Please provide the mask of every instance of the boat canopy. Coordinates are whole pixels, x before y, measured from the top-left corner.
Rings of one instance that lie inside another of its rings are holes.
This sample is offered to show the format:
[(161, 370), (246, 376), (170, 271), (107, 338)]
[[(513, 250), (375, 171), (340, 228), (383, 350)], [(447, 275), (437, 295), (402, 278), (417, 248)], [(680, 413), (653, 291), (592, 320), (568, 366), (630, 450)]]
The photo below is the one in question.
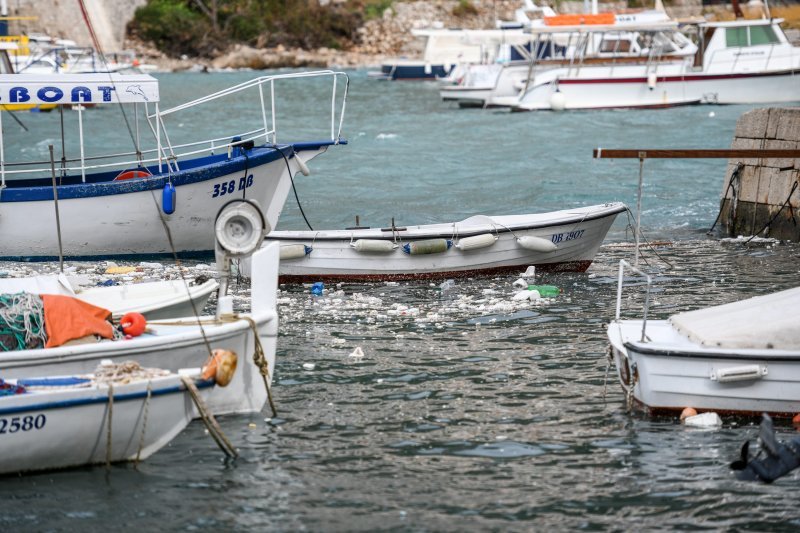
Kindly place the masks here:
[(68, 105), (87, 104), (139, 103), (154, 103), (159, 101), (158, 80), (148, 75), (129, 75), (103, 73), (99, 74), (46, 74), (40, 75), (28, 74), (0, 75), (0, 104), (64, 104)]
[(700, 22), (697, 26), (704, 28), (718, 27), (721, 28), (755, 26), (766, 26), (779, 25), (784, 22), (784, 18), (777, 18), (773, 19), (740, 19), (729, 21), (708, 21)]
[(761, 349), (768, 348), (786, 350), (800, 350), (800, 286), (792, 289), (722, 305), (674, 315), (668, 319), (676, 330), (694, 342), (704, 346), (737, 349)]

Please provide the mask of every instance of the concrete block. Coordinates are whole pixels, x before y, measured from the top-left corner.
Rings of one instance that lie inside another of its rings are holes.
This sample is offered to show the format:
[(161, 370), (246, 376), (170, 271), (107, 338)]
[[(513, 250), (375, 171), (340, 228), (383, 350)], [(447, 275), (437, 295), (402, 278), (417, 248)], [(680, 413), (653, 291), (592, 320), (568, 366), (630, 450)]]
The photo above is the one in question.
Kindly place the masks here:
[(745, 113), (741, 115), (737, 122), (735, 134), (736, 137), (742, 137), (754, 139), (762, 139), (766, 136), (767, 126), (769, 118), (769, 108), (759, 108)]
[(765, 135), (767, 139), (774, 139), (776, 138), (778, 122), (781, 115), (780, 108), (769, 108), (769, 115), (768, 122)]
[(756, 203), (757, 201), (758, 203), (759, 181), (760, 174), (759, 169), (751, 165), (745, 166), (740, 174), (741, 178), (739, 193), (739, 200)]
[(764, 168), (762, 175), (762, 183), (765, 183), (764, 176), (768, 176), (769, 189), (768, 192), (767, 203), (776, 206), (781, 206), (787, 200), (793, 184), (796, 179), (796, 171), (793, 170), (783, 171), (773, 168)]
[[(755, 139), (742, 137), (737, 134), (731, 145), (731, 149), (763, 149), (766, 141), (763, 139)], [(740, 161), (731, 159), (728, 164), (733, 163), (741, 162), (746, 165), (756, 165), (760, 164), (760, 160), (757, 158), (745, 158)]]
[(778, 110), (780, 111), (777, 122), (776, 134), (775, 138), (778, 139), (794, 141), (800, 141), (800, 108), (786, 108)]
[[(800, 158), (768, 158), (763, 160), (762, 164), (766, 166), (782, 169), (790, 169), (795, 168)], [(764, 149), (797, 149), (800, 144), (796, 141), (782, 140), (774, 140), (766, 139)]]

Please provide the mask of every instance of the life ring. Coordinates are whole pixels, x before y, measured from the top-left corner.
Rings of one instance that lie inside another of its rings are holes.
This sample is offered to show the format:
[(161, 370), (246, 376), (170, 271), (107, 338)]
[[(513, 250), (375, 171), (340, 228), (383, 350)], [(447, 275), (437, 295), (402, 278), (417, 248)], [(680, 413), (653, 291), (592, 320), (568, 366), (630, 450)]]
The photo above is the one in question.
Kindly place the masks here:
[(143, 178), (151, 177), (152, 175), (148, 170), (144, 169), (137, 169), (133, 170), (127, 170), (123, 171), (114, 178), (114, 181), (118, 181), (130, 179)]

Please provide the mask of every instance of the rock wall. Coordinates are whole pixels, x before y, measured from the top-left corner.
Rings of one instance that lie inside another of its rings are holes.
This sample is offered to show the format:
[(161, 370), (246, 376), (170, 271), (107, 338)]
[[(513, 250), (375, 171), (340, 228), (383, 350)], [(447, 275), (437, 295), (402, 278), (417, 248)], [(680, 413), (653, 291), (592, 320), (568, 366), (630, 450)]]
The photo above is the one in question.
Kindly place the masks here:
[[(48, 34), (53, 37), (71, 39), (81, 46), (92, 46), (91, 38), (79, 6), (78, 0), (8, 0), (9, 16), (38, 17), (33, 21), (12, 21), (9, 25), (9, 33), (14, 34), (35, 32)], [(84, 4), (101, 46), (105, 52), (121, 51), (125, 45), (125, 31), (127, 23), (131, 20), (136, 9), (146, 4), (147, 0), (84, 0)]]
[[(730, 160), (723, 184), (720, 219), (730, 235), (756, 235), (800, 242), (800, 158), (794, 159), (746, 159), (739, 161)], [(800, 149), (800, 107), (790, 108), (763, 108), (744, 113), (738, 121), (731, 149)], [(734, 172), (740, 162), (742, 166), (735, 177)]]

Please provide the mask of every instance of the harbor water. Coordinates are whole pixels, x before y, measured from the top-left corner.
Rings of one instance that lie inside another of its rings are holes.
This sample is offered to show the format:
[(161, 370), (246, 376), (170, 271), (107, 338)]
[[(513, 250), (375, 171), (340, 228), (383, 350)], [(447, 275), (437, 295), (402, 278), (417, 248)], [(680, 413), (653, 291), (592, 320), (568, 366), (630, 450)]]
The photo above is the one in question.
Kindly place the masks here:
[[(736, 481), (728, 467), (745, 440), (755, 441), (758, 420), (730, 417), (717, 430), (689, 429), (672, 418), (652, 418), (628, 411), (612, 365), (608, 364), (605, 325), (614, 317), (618, 260), (634, 257), (628, 217), (620, 214), (588, 273), (542, 274), (536, 282), (561, 287), (560, 297), (533, 302), (513, 300), (515, 276), (421, 283), (327, 284), (318, 296), (308, 286), (282, 286), (279, 297), (280, 333), (274, 390), (278, 413), (219, 417), (219, 423), (241, 453), (237, 461), (225, 460), (198, 421), (144, 463), (2, 478), (0, 485), (0, 524), (8, 529), (43, 531), (154, 529), (176, 531), (525, 531), (551, 529), (712, 529), (797, 530), (800, 512), (794, 502), (797, 473), (767, 485)], [(312, 175), (296, 179), (297, 199), (314, 229), (361, 225), (380, 226), (461, 220), (477, 213), (492, 215), (546, 211), (618, 200), (635, 207), (639, 161), (592, 160), (592, 148), (729, 148), (737, 117), (750, 106), (698, 106), (665, 110), (511, 114), (492, 110), (461, 110), (440, 101), (434, 83), (378, 83), (353, 71), (343, 134), (348, 141), (309, 163)], [(643, 248), (642, 262), (656, 278), (651, 311), (655, 318), (797, 286), (800, 281), (800, 246), (793, 243), (725, 241), (706, 234), (716, 216), (727, 162), (716, 160), (664, 160), (645, 162), (642, 226), (653, 247)], [(57, 115), (20, 115), (30, 134), (3, 120), (8, 153), (46, 160), (49, 144), (60, 146)], [(162, 103), (169, 106), (248, 79), (254, 73), (160, 74)], [(307, 140), (313, 124), (303, 119), (317, 86), (285, 94), (289, 101), (279, 103), (278, 141)], [(101, 132), (103, 143), (122, 143), (130, 136), (116, 108), (87, 110), (87, 126)], [(188, 131), (261, 120), (234, 108), (218, 118), (205, 114), (174, 125)], [(293, 193), (278, 225), (285, 230), (306, 228)], [(626, 288), (622, 313), (636, 317), (644, 301), (640, 284)], [(57, 265), (0, 263), (0, 270), (53, 272)], [(70, 263), (77, 272), (104, 278), (105, 263)], [(243, 281), (233, 286), (242, 306), (249, 289)], [(779, 438), (794, 437), (792, 425), (778, 422)], [(323, 116), (329, 103), (317, 99)]]

